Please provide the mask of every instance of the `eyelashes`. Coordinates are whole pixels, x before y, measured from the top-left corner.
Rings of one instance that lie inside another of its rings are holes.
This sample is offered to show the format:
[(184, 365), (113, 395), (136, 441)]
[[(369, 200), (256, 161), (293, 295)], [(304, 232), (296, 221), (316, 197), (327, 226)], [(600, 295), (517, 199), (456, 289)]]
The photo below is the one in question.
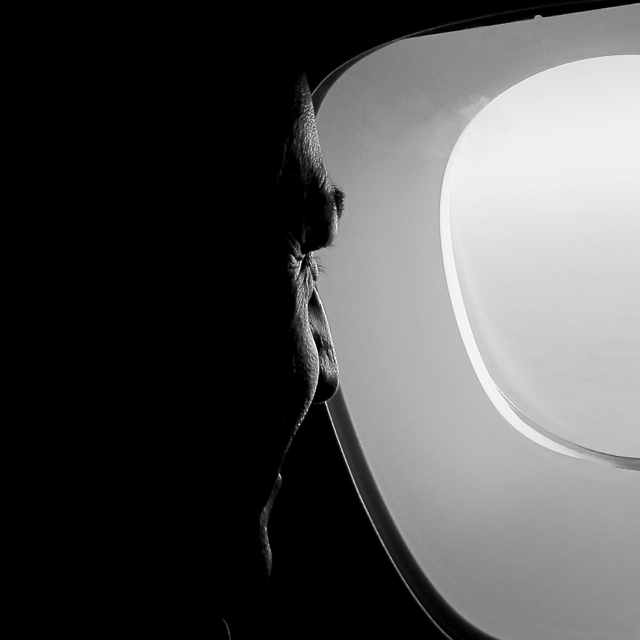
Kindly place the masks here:
[(333, 183), (333, 199), (335, 204), (338, 220), (342, 217), (344, 210), (344, 203), (346, 195), (344, 191), (339, 187)]
[(321, 262), (321, 258), (319, 257), (313, 256), (313, 259), (316, 265), (317, 271), (319, 273), (325, 273), (325, 269)]
[(320, 273), (324, 273), (325, 269), (319, 261), (319, 258), (315, 257), (311, 251), (303, 257), (302, 263), (303, 267), (309, 272), (311, 273), (314, 282), (317, 282)]

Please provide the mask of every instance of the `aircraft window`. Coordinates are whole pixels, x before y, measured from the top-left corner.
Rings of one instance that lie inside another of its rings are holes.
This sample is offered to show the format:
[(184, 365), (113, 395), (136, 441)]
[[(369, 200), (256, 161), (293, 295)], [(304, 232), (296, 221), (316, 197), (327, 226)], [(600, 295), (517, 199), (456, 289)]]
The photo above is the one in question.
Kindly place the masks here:
[(443, 251), (450, 294), (462, 337), (478, 377), (496, 407), (513, 426), (537, 442), (564, 453), (629, 468), (640, 469), (640, 294), (640, 180), (637, 175), (640, 164), (640, 55), (590, 58), (555, 67), (516, 84), (483, 108), (466, 128), (449, 159), (441, 200)]
[[(341, 387), (328, 409), (363, 501), (393, 560), (416, 597), (452, 638), (494, 637), (503, 640), (630, 639), (640, 635), (640, 473), (561, 454), (524, 436), (495, 408), (472, 366), (451, 301), (441, 237), (441, 196), (450, 159), (460, 137), (478, 153), (507, 142), (491, 108), (504, 110), (508, 95), (567, 67), (613, 56), (626, 58), (640, 55), (640, 4), (410, 39), (386, 47), (360, 60), (342, 75), (327, 94), (317, 118), (323, 155), (335, 181), (347, 191), (346, 212), (333, 248), (321, 252), (319, 288), (329, 317), (340, 365)], [(454, 203), (473, 197), (473, 187), (505, 193), (514, 187), (514, 167), (500, 165), (511, 177), (462, 186), (468, 177), (460, 154), (449, 176), (451, 243), (469, 321), (494, 382), (538, 426), (573, 444), (620, 456), (637, 456), (633, 429), (627, 429), (632, 448), (590, 440), (591, 433), (564, 431), (545, 414), (546, 389), (509, 377), (514, 366), (524, 375), (518, 351), (499, 360), (509, 335), (497, 333), (498, 307), (488, 312), (486, 327), (479, 318), (476, 287), (483, 273), (472, 268), (465, 210)], [(606, 206), (611, 228), (598, 240), (619, 249), (614, 262), (633, 265), (615, 282), (625, 289), (631, 316), (615, 316), (608, 349), (632, 361), (633, 331), (637, 329), (637, 274), (633, 236), (638, 233), (636, 194), (629, 208), (637, 216), (624, 233), (618, 231), (620, 190), (589, 199), (589, 206)], [(557, 136), (592, 157), (616, 127), (638, 128), (638, 116), (627, 126), (619, 117), (581, 140), (568, 131)], [(637, 190), (637, 141), (628, 166), (608, 147), (608, 166), (617, 166), (613, 180)], [(520, 254), (511, 247), (514, 268), (506, 276), (515, 278), (532, 247), (525, 246)], [(484, 120), (494, 133), (489, 140), (472, 139), (473, 128)], [(594, 212), (587, 227), (573, 223), (580, 239), (603, 222)], [(521, 193), (519, 203), (528, 208), (536, 203), (531, 193)], [(599, 407), (627, 416), (607, 398)], [(576, 175), (574, 184), (590, 187), (595, 180)], [(611, 299), (605, 298), (595, 312), (608, 314)], [(560, 156), (550, 158), (544, 171), (560, 167)], [(548, 251), (558, 254), (560, 239), (554, 237)], [(633, 427), (633, 393), (628, 393), (630, 420)], [(491, 221), (496, 236), (507, 232)], [(582, 421), (572, 420), (565, 428), (581, 427)], [(585, 272), (595, 274), (595, 264), (587, 263)], [(562, 299), (556, 308), (566, 317)]]

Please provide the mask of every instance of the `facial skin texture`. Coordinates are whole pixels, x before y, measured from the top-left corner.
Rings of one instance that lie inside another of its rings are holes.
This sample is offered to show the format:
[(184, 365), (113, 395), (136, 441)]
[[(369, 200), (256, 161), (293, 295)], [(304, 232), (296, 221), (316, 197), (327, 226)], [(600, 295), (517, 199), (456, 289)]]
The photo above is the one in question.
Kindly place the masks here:
[(234, 639), (241, 636), (243, 626), (258, 608), (272, 564), (267, 528), (268, 519), (280, 482), (279, 472), (286, 452), (311, 403), (323, 403), (332, 397), (338, 387), (338, 368), (329, 326), (317, 289), (318, 269), (312, 252), (330, 245), (337, 231), (344, 195), (331, 183), (322, 159), (311, 98), (305, 75), (297, 71), (278, 87), (283, 101), (275, 104), (277, 116), (271, 123), (272, 138), (267, 141), (273, 155), (267, 157), (274, 185), (269, 212), (276, 213), (274, 246), (261, 261), (261, 269), (269, 294), (266, 320), (268, 328), (264, 351), (267, 371), (262, 371), (260, 389), (266, 405), (260, 420), (232, 446), (243, 453), (238, 464), (245, 470), (241, 482), (234, 480), (233, 504), (227, 504), (227, 518), (223, 523), (225, 540), (223, 563), (223, 615), (229, 624)]

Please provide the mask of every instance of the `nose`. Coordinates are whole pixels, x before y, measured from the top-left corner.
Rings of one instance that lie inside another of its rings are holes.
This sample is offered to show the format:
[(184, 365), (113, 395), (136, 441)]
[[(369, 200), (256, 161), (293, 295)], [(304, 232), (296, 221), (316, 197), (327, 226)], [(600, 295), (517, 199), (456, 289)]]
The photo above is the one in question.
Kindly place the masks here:
[(327, 317), (318, 292), (314, 290), (308, 305), (309, 320), (319, 359), (319, 375), (315, 394), (312, 403), (324, 403), (333, 396), (338, 388), (339, 380), (337, 360)]

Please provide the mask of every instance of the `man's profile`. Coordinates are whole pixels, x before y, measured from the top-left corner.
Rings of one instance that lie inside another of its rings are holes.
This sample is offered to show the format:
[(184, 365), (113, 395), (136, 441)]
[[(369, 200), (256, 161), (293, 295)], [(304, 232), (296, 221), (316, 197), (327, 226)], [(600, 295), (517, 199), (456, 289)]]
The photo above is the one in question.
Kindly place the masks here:
[(224, 548), (235, 550), (225, 557), (222, 600), (225, 614), (231, 627), (241, 627), (260, 597), (271, 568), (271, 555), (267, 527), (270, 512), (281, 482), (279, 473), (286, 451), (312, 402), (324, 402), (332, 396), (338, 386), (338, 370), (329, 327), (316, 286), (319, 271), (312, 252), (328, 247), (334, 239), (343, 209), (344, 194), (331, 181), (321, 156), (309, 86), (298, 61), (282, 54), (276, 58), (279, 66), (271, 87), (269, 146), (265, 150), (266, 172), (273, 185), (267, 200), (274, 215), (272, 232), (273, 244), (261, 267), (270, 286), (270, 313), (278, 319), (267, 346), (268, 380), (262, 381), (271, 405), (269, 413), (243, 442), (231, 450), (242, 451), (242, 462), (245, 472), (240, 491), (237, 483), (224, 527)]

